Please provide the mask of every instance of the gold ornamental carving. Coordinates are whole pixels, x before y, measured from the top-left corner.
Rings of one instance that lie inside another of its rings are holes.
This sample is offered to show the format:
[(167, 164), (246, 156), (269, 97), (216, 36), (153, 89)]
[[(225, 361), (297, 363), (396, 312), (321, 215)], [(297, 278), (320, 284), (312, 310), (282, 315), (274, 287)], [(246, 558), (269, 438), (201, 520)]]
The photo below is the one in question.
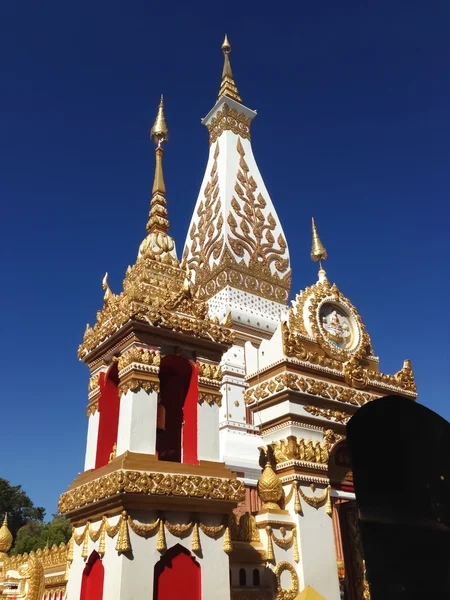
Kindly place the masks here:
[(178, 331), (218, 342), (232, 343), (233, 335), (229, 329), (220, 324), (217, 318), (211, 319), (208, 315), (208, 308), (205, 302), (199, 300), (196, 295), (196, 290), (187, 289), (185, 284), (186, 272), (178, 263), (174, 265), (153, 255), (144, 254), (139, 256), (135, 264), (128, 267), (123, 284), (123, 291), (117, 295), (112, 295), (97, 314), (96, 324), (92, 327), (87, 325), (83, 340), (78, 352), (79, 359), (83, 359), (103, 342), (131, 320), (141, 321), (154, 326)]
[(276, 376), (255, 386), (248, 388), (244, 395), (245, 404), (250, 404), (268, 398), (276, 393), (286, 390), (310, 393), (309, 394), (350, 404), (357, 406), (361, 406), (377, 397), (375, 395), (336, 385), (325, 381), (301, 376), (295, 373), (287, 372)]
[(336, 410), (320, 408), (313, 405), (304, 406), (304, 409), (311, 414), (315, 416), (324, 418), (329, 420), (333, 420), (338, 423), (346, 424), (348, 422), (352, 415)]
[(62, 543), (58, 546), (54, 545), (50, 548), (48, 547), (20, 555), (8, 556), (5, 559), (3, 567), (4, 572), (7, 570), (18, 570), (22, 565), (26, 563), (29, 558), (37, 557), (41, 562), (45, 570), (46, 569), (57, 567), (65, 568), (64, 567), (69, 559), (68, 553), (70, 542), (67, 544)]
[(398, 385), (404, 389), (408, 390), (412, 392), (416, 393), (416, 385), (414, 376), (410, 360), (405, 360), (404, 363), (403, 368), (394, 375), (395, 379)]
[(210, 123), (206, 125), (209, 133), (209, 141), (210, 145), (214, 144), (224, 131), (228, 130), (242, 138), (250, 140), (250, 127), (252, 119), (247, 117), (242, 113), (233, 108), (230, 108), (228, 104), (225, 103), (222, 109), (218, 111), (216, 115), (212, 118)]
[(240, 518), (238, 522), (232, 517), (230, 520), (230, 525), (231, 537), (233, 541), (236, 541), (252, 543), (261, 543), (261, 541), (255, 517), (249, 512), (245, 512)]
[(245, 152), (238, 138), (237, 149), (240, 156), (239, 166), (230, 209), (227, 216), (227, 224), (230, 232), (225, 240), (221, 201), (219, 194), (217, 167), (218, 145), (214, 155), (214, 161), (210, 176), (210, 180), (205, 189), (205, 200), (199, 204), (197, 211), (198, 223), (193, 223), (190, 232), (190, 246), (186, 246), (183, 260), (187, 261), (190, 267), (195, 273), (195, 281), (200, 299), (208, 299), (227, 285), (281, 303), (287, 302), (291, 281), (286, 240), (280, 232), (275, 240), (274, 234), (277, 224), (272, 214), (264, 215), (267, 202), (257, 190), (257, 185), (250, 173), (245, 158)]
[(96, 400), (94, 401), (89, 403), (86, 409), (87, 418), (95, 414), (98, 410), (98, 400)]
[[(286, 561), (282, 561), (277, 563), (274, 569), (274, 573), (276, 577), (277, 583), (277, 593), (276, 600), (294, 600), (299, 592), (299, 580), (294, 566), (290, 563)], [(281, 576), (284, 571), (288, 571), (291, 576), (291, 586), (288, 590), (283, 588), (281, 582)]]
[(283, 496), (283, 489), (281, 481), (277, 474), (275, 473), (269, 460), (267, 461), (262, 474), (258, 482), (258, 493), (263, 503), (264, 508), (268, 510), (272, 509), (279, 510), (280, 508), (280, 502)]
[(122, 493), (135, 493), (147, 495), (188, 497), (208, 499), (218, 499), (232, 501), (242, 501), (244, 494), (244, 484), (236, 479), (224, 479), (213, 477), (186, 475), (175, 475), (159, 473), (120, 470), (101, 477), (95, 480), (68, 491), (61, 495), (58, 507), (59, 513), (66, 513), (91, 503)]
[(280, 548), (285, 550), (290, 547), (293, 546), (294, 561), (299, 563), (299, 554), (297, 536), (297, 530), (295, 524), (293, 527), (290, 535), (288, 535), (285, 526), (281, 525), (279, 529), (282, 537), (278, 537), (273, 530), (272, 526), (268, 525), (266, 529), (267, 534), (276, 545)]
[(221, 384), (222, 382), (223, 374), (221, 366), (217, 364), (199, 362), (199, 377), (211, 380), (216, 384)]
[(282, 331), (284, 352), (286, 356), (295, 358), (304, 362), (308, 362), (313, 365), (317, 365), (340, 371), (342, 368), (342, 363), (325, 355), (322, 355), (317, 352), (307, 350), (297, 331), (292, 331), (286, 322), (282, 322)]
[(118, 368), (119, 374), (130, 365), (135, 364), (145, 366), (150, 366), (159, 367), (161, 360), (160, 352), (155, 350), (133, 347), (120, 356), (118, 360)]
[(96, 374), (91, 376), (89, 380), (88, 387), (88, 394), (90, 394), (95, 391), (99, 390), (99, 382), (100, 372)]
[(136, 391), (143, 388), (146, 392), (153, 391), (159, 392), (160, 387), (159, 380), (151, 380), (132, 376), (134, 377), (129, 377), (124, 381), (119, 384), (118, 388), (120, 394), (125, 394), (129, 391)]
[[(337, 360), (344, 362), (352, 357), (361, 358), (373, 355), (371, 341), (359, 314), (353, 305), (339, 290), (336, 284), (331, 285), (325, 276), (324, 279), (307, 288), (297, 295), (292, 307), (289, 309), (288, 320), (289, 333), (295, 333), (308, 334), (310, 329), (313, 336), (329, 356)], [(350, 315), (355, 328), (353, 335), (357, 337), (355, 347), (347, 349), (335, 344), (324, 334), (320, 323), (319, 308), (326, 302), (341, 309), (347, 314)], [(289, 336), (287, 336), (289, 344)]]
[(324, 431), (324, 437), (323, 441), (298, 438), (292, 435), (280, 441), (275, 442), (269, 445), (272, 449), (277, 465), (293, 460), (297, 460), (326, 465), (328, 464), (329, 454), (334, 445), (344, 438), (344, 436), (337, 434), (330, 429)]
[(368, 384), (369, 380), (367, 372), (367, 369), (362, 366), (357, 358), (351, 357), (343, 366), (343, 370), (345, 382), (352, 387), (359, 389), (364, 389)]
[[(308, 497), (302, 490), (300, 486), (298, 486), (298, 492), (303, 500), (310, 506), (316, 509), (320, 508), (324, 503), (326, 506), (326, 512), (331, 517), (332, 513), (331, 492), (331, 488), (328, 484), (322, 495), (318, 496), (313, 495)], [(311, 488), (314, 493), (315, 490), (315, 484), (311, 484)]]
[[(23, 555), (27, 559), (21, 563), (15, 574), (10, 574), (10, 569), (6, 560), (3, 565), (4, 581), (2, 587), (2, 596), (12, 597), (25, 600), (41, 600), (44, 594), (45, 588), (45, 580), (44, 569), (41, 559), (35, 553), (28, 555)], [(10, 588), (13, 583), (14, 588)]]

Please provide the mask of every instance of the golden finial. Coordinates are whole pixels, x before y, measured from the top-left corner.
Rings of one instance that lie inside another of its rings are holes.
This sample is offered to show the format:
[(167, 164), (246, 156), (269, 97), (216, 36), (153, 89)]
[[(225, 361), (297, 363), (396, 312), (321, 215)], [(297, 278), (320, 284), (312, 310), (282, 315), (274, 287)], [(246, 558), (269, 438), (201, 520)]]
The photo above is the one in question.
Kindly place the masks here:
[(219, 100), (223, 95), (240, 103), (243, 101), (240, 98), (238, 89), (234, 81), (229, 55), (231, 52), (231, 46), (226, 34), (221, 48), (224, 56), (224, 64), (222, 74), (222, 79), (218, 97)]
[(104, 298), (105, 305), (109, 301), (113, 298), (113, 294), (108, 284), (108, 272), (106, 272), (102, 282), (102, 286), (105, 291)]
[(257, 489), (258, 489), (258, 493), (263, 503), (265, 509), (281, 509), (279, 504), (282, 498), (283, 493), (283, 489), (281, 481), (277, 474), (274, 471), (270, 462), (269, 458), (268, 458), (262, 474), (259, 479)]
[(13, 537), (8, 527), (7, 512), (5, 514), (2, 526), (0, 528), (0, 553), (5, 553), (9, 551), (12, 545)]
[(317, 262), (321, 263), (321, 262), (326, 260), (328, 256), (327, 252), (320, 239), (317, 230), (317, 228), (313, 217), (312, 219), (312, 245), (310, 257), (313, 262)]
[(168, 129), (164, 113), (164, 101), (163, 94), (161, 94), (160, 103), (159, 103), (157, 115), (153, 126), (150, 132), (150, 137), (153, 142), (159, 145), (164, 142), (168, 142)]
[(149, 220), (147, 224), (147, 230), (148, 234), (160, 232), (167, 234), (169, 227), (169, 222), (167, 219), (167, 212), (165, 195), (166, 190), (163, 173), (163, 164), (162, 166), (163, 152), (162, 143), (168, 141), (168, 130), (164, 113), (164, 106), (163, 95), (161, 95), (157, 116), (150, 133), (151, 140), (157, 145), (155, 150), (156, 158), (154, 179), (152, 191), (152, 195), (151, 208), (149, 214)]

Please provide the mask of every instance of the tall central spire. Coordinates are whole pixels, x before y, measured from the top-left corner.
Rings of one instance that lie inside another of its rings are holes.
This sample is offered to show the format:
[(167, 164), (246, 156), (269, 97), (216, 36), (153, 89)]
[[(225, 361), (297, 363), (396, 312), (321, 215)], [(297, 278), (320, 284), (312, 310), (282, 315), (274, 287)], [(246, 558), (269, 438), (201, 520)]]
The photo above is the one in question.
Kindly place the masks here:
[(155, 151), (156, 158), (154, 181), (152, 191), (151, 209), (149, 215), (149, 220), (147, 226), (148, 233), (159, 231), (167, 233), (169, 229), (169, 222), (167, 219), (167, 214), (165, 194), (166, 190), (164, 181), (162, 161), (163, 155), (163, 150), (162, 143), (168, 142), (168, 129), (165, 118), (164, 111), (164, 102), (163, 95), (161, 95), (157, 116), (154, 124), (150, 132), (150, 138), (157, 145)]
[(224, 56), (224, 64), (222, 74), (222, 79), (218, 97), (219, 100), (222, 96), (228, 97), (240, 103), (243, 101), (240, 98), (238, 89), (234, 81), (229, 55), (231, 52), (231, 47), (226, 34), (222, 45), (222, 49)]
[(192, 272), (192, 280), (196, 287), (197, 297), (209, 302), (211, 313), (222, 318), (231, 310), (233, 319), (267, 333), (277, 327), (289, 295), (291, 276), (289, 253), (285, 236), (279, 219), (254, 157), (251, 143), (250, 128), (256, 112), (243, 105), (233, 78), (229, 57), (231, 48), (227, 35), (222, 45), (224, 65), (218, 101), (201, 122), (208, 128), (210, 149), (208, 163), (186, 240), (183, 259)]
[(148, 234), (141, 244), (139, 251), (139, 255), (150, 256), (159, 260), (163, 260), (168, 263), (176, 262), (177, 260), (174, 240), (168, 234), (170, 224), (167, 218), (168, 214), (166, 206), (167, 204), (165, 195), (166, 191), (163, 172), (163, 143), (168, 141), (168, 129), (164, 112), (164, 103), (163, 94), (161, 97), (156, 118), (153, 126), (150, 131), (150, 139), (156, 144), (155, 155), (155, 171), (152, 192), (152, 196), (148, 222), (146, 227)]

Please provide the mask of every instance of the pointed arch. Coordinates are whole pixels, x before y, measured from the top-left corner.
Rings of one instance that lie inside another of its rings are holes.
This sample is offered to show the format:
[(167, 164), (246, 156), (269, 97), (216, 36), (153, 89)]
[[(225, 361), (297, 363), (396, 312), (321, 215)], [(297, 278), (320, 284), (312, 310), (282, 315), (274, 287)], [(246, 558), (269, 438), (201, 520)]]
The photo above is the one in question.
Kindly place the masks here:
[(91, 554), (87, 562), (83, 572), (81, 589), (80, 600), (103, 600), (104, 572), (104, 567), (99, 554), (94, 550)]
[(193, 555), (184, 547), (178, 544), (168, 550), (162, 558), (156, 563), (154, 571), (154, 591), (153, 600), (172, 600), (176, 598), (183, 598), (183, 600), (201, 600), (201, 569), (199, 564)]
[(98, 404), (99, 416), (99, 424), (95, 467), (96, 469), (103, 466), (109, 462), (110, 456), (117, 441), (120, 406), (120, 396), (118, 387), (119, 383), (118, 370), (118, 364), (115, 360), (106, 373), (101, 373), (99, 378), (100, 396)]

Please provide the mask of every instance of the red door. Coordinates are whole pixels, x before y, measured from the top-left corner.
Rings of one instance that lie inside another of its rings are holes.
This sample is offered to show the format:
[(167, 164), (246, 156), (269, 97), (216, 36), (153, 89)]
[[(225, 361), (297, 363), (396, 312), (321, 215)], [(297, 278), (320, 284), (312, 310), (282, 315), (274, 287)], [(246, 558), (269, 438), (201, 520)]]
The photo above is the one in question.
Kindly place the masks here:
[(201, 569), (198, 563), (188, 550), (178, 544), (167, 552), (155, 566), (155, 577), (154, 600), (173, 600), (177, 598), (183, 598), (183, 600), (201, 600)]
[(104, 568), (99, 555), (96, 551), (93, 551), (90, 556), (86, 564), (82, 577), (82, 582), (80, 600), (103, 600)]

